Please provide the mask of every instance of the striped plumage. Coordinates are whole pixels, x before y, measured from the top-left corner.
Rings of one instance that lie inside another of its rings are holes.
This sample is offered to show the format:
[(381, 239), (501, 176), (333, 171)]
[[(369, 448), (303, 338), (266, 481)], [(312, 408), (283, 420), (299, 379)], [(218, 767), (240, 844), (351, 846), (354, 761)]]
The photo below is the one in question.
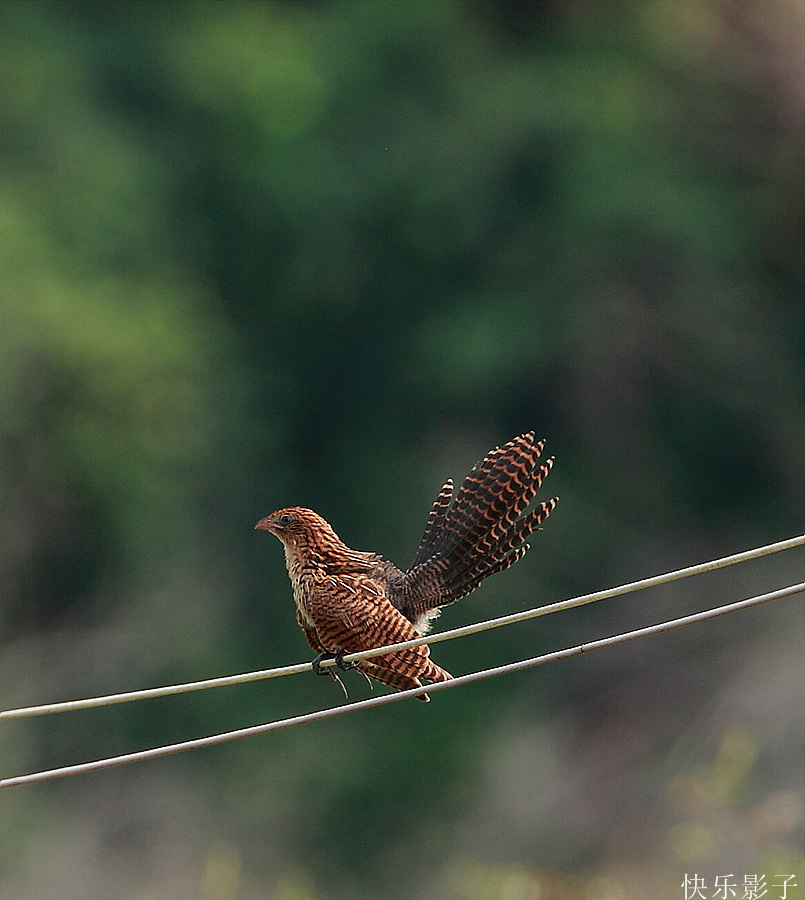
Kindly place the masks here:
[[(544, 445), (530, 431), (491, 451), (466, 477), (451, 505), (454, 484), (446, 482), (433, 505), (419, 547), (409, 570), (404, 573), (375, 553), (350, 550), (321, 516), (300, 506), (282, 509), (259, 521), (256, 528), (272, 532), (283, 544), (296, 607), (296, 618), (312, 648), (322, 657), (354, 653), (412, 639), (427, 632), (441, 608), (464, 597), (489, 576), (505, 569), (523, 557), (528, 549), (527, 538), (550, 515), (558, 498), (537, 504), (532, 511), (522, 515), (552, 467), (553, 459), (537, 464)], [(400, 690), (450, 679), (450, 674), (431, 661), (426, 644), (415, 648), (358, 661), (357, 667), (368, 676)]]

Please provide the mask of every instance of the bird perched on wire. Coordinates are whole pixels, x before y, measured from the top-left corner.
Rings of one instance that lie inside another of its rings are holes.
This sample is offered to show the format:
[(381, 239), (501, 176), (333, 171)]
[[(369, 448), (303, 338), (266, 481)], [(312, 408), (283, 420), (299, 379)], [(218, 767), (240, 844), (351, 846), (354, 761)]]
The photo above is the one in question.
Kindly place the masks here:
[(535, 441), (532, 431), (490, 451), (467, 475), (453, 502), (453, 480), (447, 480), (432, 506), (421, 542), (411, 565), (405, 573), (377, 554), (350, 549), (319, 514), (302, 507), (283, 508), (260, 520), (255, 527), (272, 533), (282, 542), (296, 607), (296, 618), (316, 656), (312, 665), (317, 674), (328, 674), (341, 682), (333, 667), (321, 669), (321, 661), (332, 658), (341, 669), (356, 668), (366, 676), (401, 690), (448, 680), (453, 676), (431, 660), (427, 644), (345, 664), (344, 655), (411, 640), (427, 633), (443, 607), (471, 593), (486, 577), (506, 569), (522, 558), (530, 546), (525, 541), (553, 510), (559, 498), (537, 504), (532, 511), (522, 515), (551, 469), (553, 458), (537, 465), (545, 441)]

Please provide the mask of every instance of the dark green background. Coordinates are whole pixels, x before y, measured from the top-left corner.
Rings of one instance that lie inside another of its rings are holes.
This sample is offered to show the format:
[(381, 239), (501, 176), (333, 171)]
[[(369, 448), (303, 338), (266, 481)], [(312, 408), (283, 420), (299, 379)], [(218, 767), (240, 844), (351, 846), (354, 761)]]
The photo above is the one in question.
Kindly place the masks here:
[[(0, 703), (7, 708), (300, 662), (311, 655), (297, 627), (279, 545), (252, 525), (280, 505), (305, 504), (325, 515), (348, 544), (409, 564), (432, 500), (445, 477), (460, 478), (489, 448), (533, 427), (558, 460), (544, 493), (563, 497), (525, 561), (443, 615), (440, 629), (505, 614), (801, 533), (805, 493), (805, 250), (805, 23), (798, 5), (782, 0), (593, 3), (348, 0), (344, 2), (4, 2), (0, 2)], [(803, 604), (796, 598), (675, 633), (444, 694), (188, 755), (4, 792), (0, 797), (0, 896), (3, 900), (200, 898), (508, 900), (680, 898), (684, 874), (747, 876), (794, 874), (803, 886)], [(0, 775), (10, 775), (195, 737), (336, 704), (338, 689), (313, 675), (2, 725)], [(434, 659), (458, 675), (802, 581), (802, 550), (710, 576), (434, 648)], [(353, 699), (368, 695), (362, 679), (346, 676)]]

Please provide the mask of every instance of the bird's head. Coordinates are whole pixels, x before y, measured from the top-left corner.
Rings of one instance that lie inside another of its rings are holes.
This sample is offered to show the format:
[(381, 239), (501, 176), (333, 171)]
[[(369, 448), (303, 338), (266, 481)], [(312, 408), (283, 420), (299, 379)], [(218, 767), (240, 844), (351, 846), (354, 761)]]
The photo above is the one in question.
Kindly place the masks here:
[(342, 544), (327, 521), (310, 509), (299, 507), (288, 507), (276, 511), (256, 523), (255, 529), (268, 531), (273, 534), (289, 549), (319, 548), (334, 544)]

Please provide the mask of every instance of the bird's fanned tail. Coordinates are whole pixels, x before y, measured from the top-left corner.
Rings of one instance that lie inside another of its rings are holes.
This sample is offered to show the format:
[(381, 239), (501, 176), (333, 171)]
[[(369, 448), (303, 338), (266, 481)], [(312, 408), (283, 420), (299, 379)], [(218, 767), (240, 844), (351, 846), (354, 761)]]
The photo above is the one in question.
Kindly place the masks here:
[(493, 450), (473, 468), (462, 484), (451, 507), (452, 482), (448, 481), (441, 490), (431, 509), (425, 531), (412, 564), (391, 598), (402, 612), (421, 630), (426, 630), (429, 621), (441, 607), (460, 599), (477, 588), (484, 579), (509, 567), (522, 558), (528, 549), (527, 538), (546, 519), (557, 503), (558, 497), (539, 504), (529, 513), (522, 515), (553, 466), (553, 458), (537, 465), (545, 441), (535, 441), (534, 432), (528, 432)]

